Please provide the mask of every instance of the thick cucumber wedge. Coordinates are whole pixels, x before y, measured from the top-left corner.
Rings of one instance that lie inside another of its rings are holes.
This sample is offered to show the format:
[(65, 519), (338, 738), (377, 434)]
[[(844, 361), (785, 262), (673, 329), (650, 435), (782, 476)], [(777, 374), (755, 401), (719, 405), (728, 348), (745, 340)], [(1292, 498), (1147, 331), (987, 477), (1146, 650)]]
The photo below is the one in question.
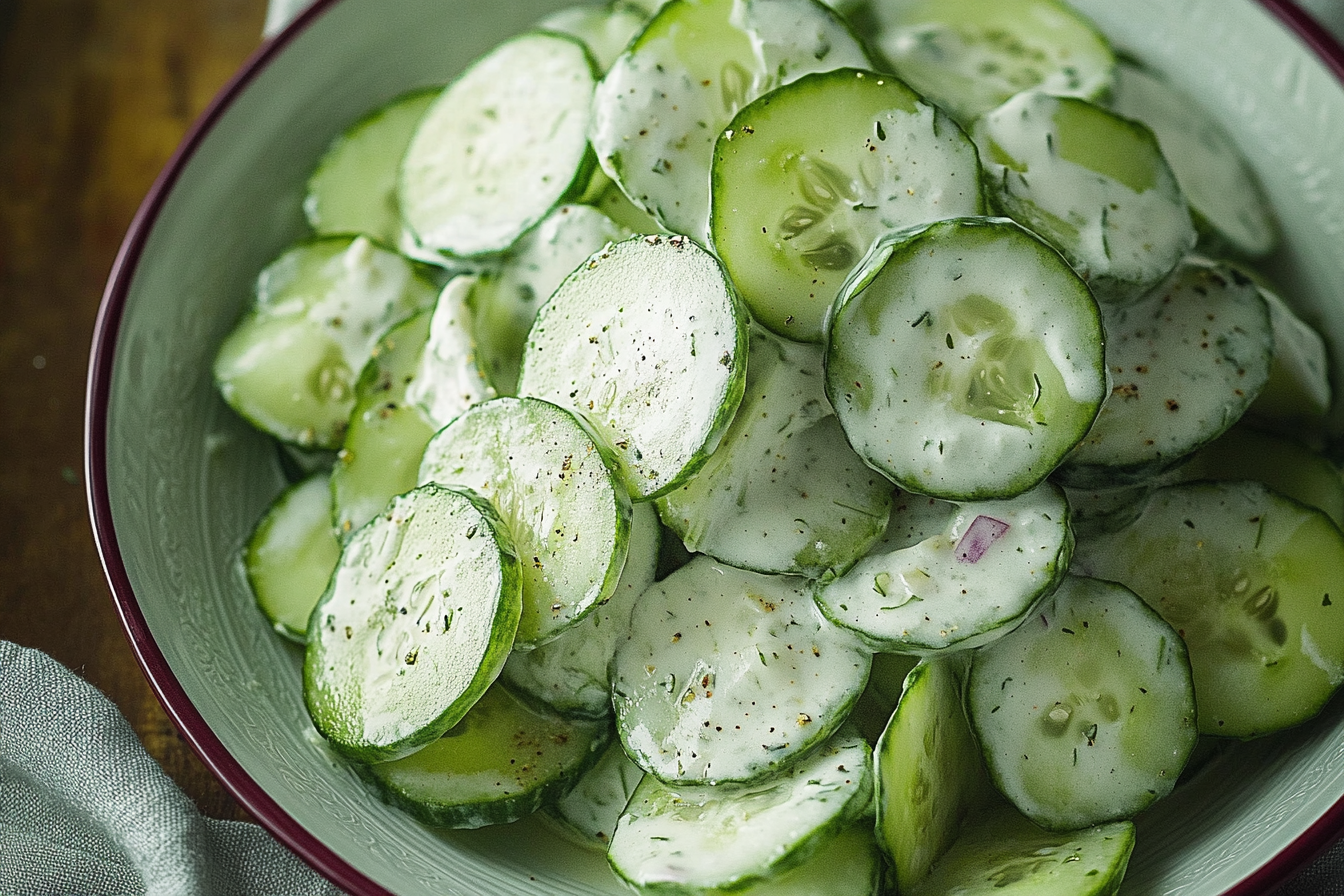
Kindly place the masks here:
[(554, 33), (532, 32), (507, 40), (482, 57), (450, 84), (427, 110), (409, 144), (402, 163), (398, 197), (403, 218), (421, 248), (457, 257), (472, 257), (504, 251), (558, 203), (584, 190), (594, 163), (586, 139), (595, 75), (592, 57), (578, 40)]
[(398, 97), (356, 122), (334, 140), (318, 163), (308, 181), (303, 210), (311, 227), (318, 234), (365, 234), (390, 246), (396, 246), (402, 235), (401, 217), (396, 198), (396, 185), (401, 160), (420, 119), (442, 88), (430, 88), (413, 91)]
[(1238, 737), (1257, 736), (1311, 719), (1344, 681), (1344, 534), (1324, 513), (1281, 496), (1256, 482), (1226, 482), (1172, 486), (1155, 491), (1139, 517), (1122, 530), (1080, 540), (1076, 563), (1081, 572), (1125, 583), (1162, 615), (1186, 641), (1193, 669), (1200, 733)]
[(481, 497), (429, 484), (394, 499), (384, 513), (361, 528), (347, 541), (329, 586), (310, 617), (304, 666), (304, 697), (315, 727), (341, 752), (366, 763), (400, 758), (433, 742), (462, 718), (497, 676), (506, 659), (516, 631), (521, 607), (521, 572), (509, 533), (495, 511)]
[(539, 399), (498, 398), (468, 409), (432, 437), (425, 449), (418, 476), (420, 482), (469, 488), (488, 499), (508, 526), (522, 565), (522, 614), (516, 630), (515, 648), (529, 649), (553, 639), (612, 596), (626, 559), (630, 529), (631, 504), (622, 482), (613, 474), (606, 449), (598, 445), (570, 412)]
[(535, 26), (536, 30), (567, 34), (579, 40), (587, 47), (595, 62), (599, 73), (605, 73), (648, 21), (649, 14), (636, 6), (623, 0), (610, 0), (601, 6), (587, 3), (563, 8), (539, 20)]
[(516, 693), (562, 715), (608, 719), (612, 713), (610, 690), (610, 667), (617, 645), (626, 638), (633, 608), (640, 595), (654, 583), (662, 532), (653, 505), (644, 503), (634, 506), (626, 561), (615, 590), (607, 601), (594, 608), (577, 623), (552, 640), (531, 650), (514, 650), (505, 665), (500, 679)]
[(1135, 845), (1135, 825), (1129, 821), (1121, 821), (1077, 831), (1057, 833), (1042, 830), (1006, 803), (968, 821), (957, 840), (924, 880), (907, 892), (906, 896), (1112, 896), (1117, 892)]
[(1111, 486), (1141, 483), (1171, 468), (1239, 420), (1267, 381), (1273, 354), (1273, 333), (1269, 311), (1256, 285), (1232, 268), (1191, 259), (1186, 259), (1161, 287), (1131, 306), (1108, 308), (1106, 358), (1114, 386), (1088, 436), (1074, 449), (1060, 469), (1060, 481), (1075, 487)]
[(1159, 283), (1195, 244), (1197, 237), (1184, 196), (1152, 133), (1147, 127), (1080, 99), (1030, 92), (1016, 96), (977, 120), (972, 132), (981, 154), (987, 191), (998, 210), (1030, 228), (1061, 251), (1102, 302), (1128, 303)]
[(331, 500), (327, 474), (318, 473), (287, 488), (268, 509), (252, 532), (243, 554), (245, 572), (259, 607), (276, 631), (299, 642), (305, 640), (310, 613), (323, 593), (340, 557), (340, 544), (331, 527)]
[(708, 229), (709, 176), (715, 140), (737, 111), (759, 95), (808, 73), (846, 66), (868, 68), (867, 56), (840, 17), (815, 0), (674, 0), (663, 6), (602, 79), (595, 92), (591, 140), (601, 166), (635, 204), (649, 212), (667, 229), (703, 241)]
[(615, 223), (592, 206), (564, 204), (555, 208), (534, 228), (522, 236), (496, 271), (484, 274), (472, 290), (471, 298), (475, 313), (474, 324), (481, 364), (498, 394), (516, 394), (519, 368), (528, 333), (539, 309), (568, 275), (607, 244), (627, 238), (633, 232)]
[(657, 506), (666, 525), (680, 536), (689, 551), (705, 553), (729, 565), (766, 573), (798, 574), (814, 578), (846, 569), (879, 538), (888, 519), (893, 488), (887, 478), (867, 467), (850, 448), (824, 394), (822, 354), (815, 346), (787, 343), (759, 332), (751, 339), (746, 394), (727, 433), (716, 451), (686, 485), (658, 499)]
[(1310, 325), (1298, 317), (1277, 293), (1261, 284), (1260, 291), (1268, 306), (1274, 339), (1273, 361), (1267, 382), (1249, 409), (1249, 413), (1260, 419), (1286, 427), (1318, 426), (1331, 407), (1333, 391), (1330, 381), (1330, 358), (1322, 335)]
[(875, 749), (876, 788), (875, 793), (877, 840), (892, 863), (898, 892), (907, 893), (928, 874), (932, 865), (954, 842), (966, 814), (983, 805), (991, 791), (979, 749), (962, 707), (962, 691), (969, 664), (969, 652), (921, 661), (908, 675), (898, 704)]
[(618, 821), (636, 788), (646, 774), (626, 754), (618, 741), (613, 741), (594, 765), (579, 778), (574, 787), (546, 808), (546, 816), (555, 822), (562, 832), (581, 846), (603, 851), (609, 846)]
[(864, 688), (872, 658), (846, 632), (824, 619), (796, 578), (758, 574), (721, 566), (700, 555), (643, 594), (632, 613), (630, 637), (618, 647), (613, 666), (613, 700), (619, 733), (628, 753), (642, 767), (667, 783), (754, 782), (791, 763), (831, 736)]
[(815, 596), (819, 608), (834, 622), (853, 631), (874, 650), (923, 654), (979, 646), (1005, 636), (1041, 599), (1053, 591), (1066, 573), (1074, 545), (1067, 500), (1060, 488), (1048, 482), (1017, 498), (971, 502), (959, 506), (942, 531), (910, 547), (868, 555), (839, 578), (819, 584)]
[(452, 828), (473, 828), (512, 822), (531, 814), (566, 793), (599, 758), (610, 741), (610, 728), (606, 723), (565, 719), (542, 714), (522, 703), (498, 686), (488, 689), (465, 716), (443, 736), (413, 754), (394, 761), (373, 764), (363, 771), (388, 800), (427, 824)]
[(868, 810), (873, 787), (872, 755), (867, 742), (852, 729), (843, 730), (811, 755), (755, 786), (707, 785), (669, 785), (648, 774), (637, 787), (617, 824), (607, 856), (616, 873), (642, 892), (687, 895), (739, 888), (797, 866), (826, 840)]
[(917, 90), (966, 124), (1021, 91), (1035, 88), (1053, 94), (1099, 99), (1111, 88), (1116, 57), (1103, 35), (1069, 6), (1056, 0), (886, 0), (870, 6), (880, 26), (877, 47), (893, 70)]
[(958, 501), (1011, 496), (1029, 491), (1050, 473), (1088, 430), (1100, 407), (1107, 388), (1100, 312), (1088, 289), (1057, 253), (1014, 222), (997, 218), (963, 218), (905, 231), (880, 241), (842, 291), (829, 325), (830, 338), (826, 358), (826, 391), (854, 448), (867, 462), (910, 491)]
[(1117, 63), (1115, 87), (1108, 105), (1121, 115), (1144, 123), (1153, 131), (1191, 207), (1194, 221), (1206, 251), (1227, 251), (1242, 257), (1259, 258), (1273, 250), (1278, 240), (1278, 227), (1262, 186), (1230, 136), (1213, 116), (1158, 74), (1126, 59)]
[(1042, 607), (1012, 633), (974, 655), (967, 691), (967, 709), (995, 785), (1024, 814), (1045, 829), (1067, 831), (1130, 818), (1172, 790), (1196, 742), (1195, 695), (1187, 652), (1178, 634), (1129, 589), (1115, 583), (1071, 575)]
[(339, 448), (355, 401), (354, 384), (381, 334), (393, 324), (434, 302), (435, 288), (407, 259), (362, 237), (330, 237), (302, 243), (286, 251), (258, 275), (254, 303), (241, 322), (224, 340), (214, 361), (214, 377), (225, 401), (255, 426), (281, 440), (306, 448)]
[(645, 236), (628, 239), (597, 253), (567, 278), (540, 311), (525, 346), (518, 393), (542, 398), (582, 413), (614, 451), (618, 467), (633, 498), (650, 499), (681, 485), (716, 448), (741, 400), (745, 386), (748, 315), (720, 264), (712, 255), (684, 237)]
[(418, 406), (406, 400), (407, 386), (413, 380), (429, 336), (431, 311), (424, 311), (393, 327), (379, 340), (355, 387), (356, 403), (330, 478), (332, 523), (342, 540), (381, 512), (393, 497), (415, 487), (421, 454), (436, 429)]
[(758, 98), (737, 113), (716, 143), (711, 178), (711, 233), (714, 246), (757, 321), (778, 334), (797, 340), (822, 341), (825, 317), (842, 283), (880, 235), (933, 220), (984, 213), (977, 149), (958, 125), (896, 78), (853, 68), (810, 74)]
[(427, 339), (414, 375), (406, 386), (405, 400), (418, 407), (437, 430), (467, 409), (496, 396), (477, 350), (475, 316), (471, 301), (479, 277), (462, 274), (454, 277), (443, 287), (435, 304)]

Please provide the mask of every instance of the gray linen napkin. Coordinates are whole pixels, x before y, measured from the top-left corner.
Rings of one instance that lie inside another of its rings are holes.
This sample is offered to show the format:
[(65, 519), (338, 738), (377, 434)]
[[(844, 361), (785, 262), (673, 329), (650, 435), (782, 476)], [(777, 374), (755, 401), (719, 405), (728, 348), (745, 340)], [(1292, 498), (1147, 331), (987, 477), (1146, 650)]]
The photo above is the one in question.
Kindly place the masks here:
[(339, 891), (254, 823), (207, 819), (144, 750), (130, 724), (102, 693), (42, 652), (0, 640), (0, 893), (4, 896), (292, 896), (339, 896)]

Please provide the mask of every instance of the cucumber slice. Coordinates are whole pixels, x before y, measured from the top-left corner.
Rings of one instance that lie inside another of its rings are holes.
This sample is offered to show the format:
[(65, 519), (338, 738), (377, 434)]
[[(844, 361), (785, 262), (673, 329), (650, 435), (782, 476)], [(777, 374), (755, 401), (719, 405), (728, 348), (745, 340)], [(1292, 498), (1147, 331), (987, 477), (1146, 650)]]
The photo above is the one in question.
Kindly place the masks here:
[(1047, 93), (1097, 99), (1109, 92), (1114, 76), (1115, 56), (1105, 37), (1087, 20), (1069, 6), (1056, 0), (885, 0), (870, 7), (879, 25), (877, 47), (895, 72), (929, 100), (951, 112), (959, 120), (966, 124), (1022, 91), (1035, 88)]
[(388, 800), (427, 824), (458, 829), (509, 823), (529, 815), (569, 790), (600, 757), (610, 741), (610, 728), (606, 723), (565, 719), (542, 714), (515, 699), (503, 688), (493, 687), (486, 691), (467, 714), (440, 738), (411, 755), (393, 761), (373, 764), (363, 771)]
[(1080, 99), (1031, 92), (1020, 94), (979, 118), (973, 127), (992, 204), (1054, 245), (1088, 282), (1098, 301), (1118, 303), (1133, 301), (1158, 284), (1197, 242), (1185, 198), (1152, 133), (1146, 126)]
[(759, 333), (751, 339), (745, 396), (724, 439), (702, 468), (684, 486), (659, 498), (656, 505), (665, 524), (680, 536), (689, 551), (705, 553), (729, 565), (766, 573), (797, 574), (813, 578), (846, 570), (880, 536), (887, 521), (893, 489), (888, 479), (867, 467), (850, 448), (824, 394), (821, 352), (816, 347), (787, 343)]
[(470, 304), (473, 292), (480, 278), (470, 275), (456, 275), (444, 286), (435, 304), (428, 335), (415, 372), (406, 387), (405, 400), (418, 406), (435, 428), (441, 428), (467, 409), (496, 396), (477, 351), (475, 339), (475, 313)]
[(872, 795), (872, 762), (870, 746), (851, 728), (839, 734), (811, 755), (755, 786), (710, 785), (669, 785), (648, 774), (635, 790), (617, 824), (608, 852), (608, 861), (620, 877), (644, 893), (701, 894), (713, 889), (738, 889), (798, 865), (817, 850), (823, 841), (867, 811)]
[(327, 474), (319, 473), (288, 487), (279, 495), (254, 528), (243, 553), (244, 569), (258, 606), (277, 632), (299, 642), (305, 641), (311, 611), (325, 590), (340, 555), (340, 544), (331, 527), (331, 500)]
[(498, 398), (468, 409), (432, 437), (425, 449), (418, 474), (419, 482), (470, 488), (490, 501), (507, 525), (522, 563), (522, 611), (513, 646), (527, 650), (555, 638), (611, 596), (626, 560), (630, 527), (631, 504), (623, 485), (612, 472), (607, 455), (570, 412), (547, 402), (530, 398)]
[(1111, 582), (1072, 576), (1031, 617), (1009, 635), (974, 655), (967, 691), (968, 712), (996, 787), (1025, 815), (1046, 829), (1067, 831), (1130, 818), (1171, 791), (1196, 742), (1195, 695), (1186, 648), (1176, 632), (1128, 588)]
[(1312, 719), (1344, 680), (1344, 602), (1344, 534), (1324, 513), (1274, 493), (1258, 482), (1178, 484), (1155, 491), (1139, 517), (1125, 529), (1080, 540), (1076, 563), (1081, 572), (1125, 583), (1162, 615), (1186, 641), (1193, 669), (1200, 733), (1249, 738)]
[(413, 133), (425, 111), (443, 88), (416, 89), (397, 97), (357, 121), (331, 142), (308, 180), (302, 211), (316, 234), (341, 234), (362, 233), (390, 246), (396, 245), (402, 234), (401, 216), (396, 199), (396, 185), (399, 167)]
[(908, 896), (1112, 896), (1118, 891), (1135, 844), (1135, 825), (1129, 821), (1120, 821), (1078, 831), (1057, 833), (1044, 831), (1008, 805), (1001, 805), (971, 820), (950, 849), (934, 867), (932, 873), (908, 892)]
[(346, 544), (330, 584), (310, 616), (303, 673), (305, 702), (316, 728), (336, 749), (358, 761), (375, 762), (403, 757), (433, 742), (463, 717), (499, 673), (513, 641), (521, 608), (519, 563), (506, 527), (482, 497), (430, 484), (393, 499), (386, 512), (359, 529)]
[(1190, 205), (1195, 224), (1206, 251), (1228, 251), (1247, 258), (1262, 258), (1275, 248), (1279, 231), (1267, 198), (1257, 178), (1228, 133), (1213, 116), (1160, 75), (1126, 59), (1117, 63), (1115, 85), (1109, 104), (1118, 114), (1141, 122), (1151, 128)]
[(555, 208), (534, 228), (523, 235), (497, 270), (483, 275), (472, 291), (471, 298), (475, 310), (474, 331), (483, 365), (496, 392), (507, 395), (516, 394), (519, 368), (528, 333), (540, 307), (570, 273), (607, 244), (627, 238), (633, 232), (620, 226), (592, 206), (564, 204)]
[(875, 745), (886, 728), (903, 692), (906, 676), (920, 662), (920, 658), (912, 655), (888, 653), (878, 653), (873, 656), (869, 680), (849, 716), (849, 720), (854, 723), (869, 742)]
[(711, 177), (711, 235), (715, 247), (756, 320), (774, 332), (795, 340), (822, 341), (824, 319), (842, 284), (877, 238), (892, 231), (948, 217), (984, 214), (977, 149), (960, 127), (896, 78), (854, 68), (808, 74), (757, 99), (738, 112), (716, 142)]
[(531, 650), (515, 650), (506, 662), (501, 678), (513, 691), (561, 715), (608, 719), (612, 713), (610, 690), (610, 667), (617, 645), (629, 633), (629, 622), (636, 600), (654, 582), (662, 531), (652, 504), (634, 505), (626, 562), (612, 596), (554, 639)]
[(825, 741), (840, 725), (865, 684), (872, 659), (846, 632), (825, 620), (795, 577), (761, 575), (720, 565), (701, 555), (644, 593), (635, 607), (629, 638), (618, 646), (612, 669), (612, 685), (618, 732), (628, 753), (642, 768), (670, 784), (760, 781)]
[(740, 890), (730, 891), (740, 896), (879, 896), (883, 891), (884, 870), (881, 855), (876, 846), (870, 824), (861, 821), (849, 825), (830, 837), (797, 867)]
[(606, 177), (606, 183), (590, 202), (602, 213), (633, 234), (652, 234), (660, 232), (662, 228), (647, 212), (632, 203), (616, 183)]
[(1044, 597), (1053, 591), (1066, 573), (1074, 544), (1067, 501), (1060, 487), (1048, 482), (1017, 498), (964, 503), (957, 508), (942, 531), (910, 547), (867, 556), (839, 578), (820, 584), (814, 596), (819, 607), (832, 621), (851, 630), (874, 650), (923, 654), (981, 646), (1004, 636)]
[(585, 187), (594, 162), (586, 138), (593, 89), (597, 76), (586, 47), (569, 36), (535, 31), (506, 40), (474, 63), (441, 93), (423, 116), (403, 158), (398, 196), (403, 218), (421, 248), (453, 256), (472, 257), (504, 251), (556, 205)]
[(830, 339), (826, 357), (826, 391), (855, 450), (869, 463), (909, 490), (954, 501), (1021, 495), (1044, 479), (1090, 428), (1106, 392), (1102, 327), (1098, 308), (1086, 286), (1055, 251), (1006, 218), (962, 218), (901, 232), (880, 241), (842, 291), (829, 324)]
[(1115, 486), (1139, 483), (1163, 473), (1226, 430), (1241, 417), (1267, 381), (1273, 352), (1273, 334), (1269, 312), (1256, 286), (1234, 269), (1190, 258), (1182, 262), (1165, 284), (1134, 305), (1108, 308), (1106, 357), (1113, 381), (1112, 391), (1086, 438), (1074, 449), (1059, 470), (1059, 480), (1073, 487)]
[(1261, 284), (1260, 291), (1269, 308), (1274, 345), (1272, 365), (1264, 387), (1249, 408), (1249, 412), (1260, 419), (1286, 427), (1317, 427), (1331, 407), (1333, 392), (1329, 377), (1330, 361), (1324, 339), (1318, 331), (1297, 316), (1279, 294)]
[(214, 361), (214, 377), (223, 399), (253, 425), (283, 441), (305, 448), (339, 448), (353, 408), (355, 380), (381, 335), (390, 325), (433, 303), (435, 288), (407, 259), (361, 236), (324, 238), (298, 244), (284, 252), (258, 275), (254, 303), (238, 326), (224, 339)]
[(703, 241), (708, 229), (709, 177), (715, 139), (741, 107), (761, 94), (809, 72), (846, 66), (868, 68), (867, 55), (840, 17), (814, 0), (676, 0), (663, 6), (610, 69), (596, 88), (590, 137), (600, 165), (636, 205), (652, 214), (665, 229)]
[(431, 312), (423, 311), (389, 329), (376, 345), (356, 384), (354, 409), (330, 479), (332, 523), (342, 540), (380, 513), (394, 496), (410, 490), (417, 484), (417, 473), (423, 449), (436, 430), (419, 407), (406, 400), (407, 384), (414, 379), (430, 330)]
[(574, 787), (546, 808), (547, 816), (555, 821), (562, 832), (582, 846), (605, 851), (610, 843), (618, 820), (645, 773), (625, 753), (618, 741), (613, 741), (594, 765), (579, 778)]
[(745, 384), (748, 316), (719, 262), (709, 253), (683, 237), (646, 236), (628, 239), (600, 251), (567, 278), (538, 313), (524, 351), (518, 393), (548, 400), (582, 413), (614, 451), (620, 472), (635, 500), (654, 498), (682, 484), (717, 446), (741, 400)]
[(877, 840), (892, 863), (898, 892), (908, 892), (929, 873), (933, 863), (954, 843), (964, 816), (984, 804), (991, 791), (978, 746), (962, 707), (962, 688), (969, 666), (969, 652), (923, 660), (908, 675), (898, 704), (875, 749), (875, 799)]
[(580, 4), (563, 8), (542, 18), (535, 26), (536, 30), (551, 31), (571, 36), (581, 41), (591, 54), (600, 73), (605, 73), (647, 23), (650, 14), (630, 3), (613, 0), (602, 5)]

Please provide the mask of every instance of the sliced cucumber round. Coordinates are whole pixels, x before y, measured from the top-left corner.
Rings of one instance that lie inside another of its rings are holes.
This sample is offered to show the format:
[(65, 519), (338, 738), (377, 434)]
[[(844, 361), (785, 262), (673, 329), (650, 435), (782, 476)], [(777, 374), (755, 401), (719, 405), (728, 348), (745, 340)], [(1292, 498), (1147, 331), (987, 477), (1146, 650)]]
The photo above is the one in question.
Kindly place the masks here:
[(1188, 646), (1193, 671), (1200, 733), (1251, 738), (1313, 718), (1344, 680), (1344, 534), (1324, 513), (1277, 494), (1258, 482), (1224, 482), (1177, 485), (1155, 490), (1138, 518), (1126, 528), (1080, 540), (1076, 563), (1085, 573), (1122, 582), (1134, 590), (1173, 626)]
[(675, 0), (662, 6), (602, 79), (595, 92), (591, 141), (601, 166), (635, 204), (652, 214), (665, 229), (703, 241), (707, 233), (709, 209), (709, 176), (715, 140), (739, 109), (758, 95), (809, 72), (845, 66), (868, 68), (867, 55), (838, 15), (814, 0)]
[(1086, 281), (1100, 302), (1131, 302), (1159, 283), (1194, 246), (1197, 238), (1185, 198), (1150, 129), (1082, 99), (1027, 92), (1016, 96), (977, 120), (972, 131), (985, 169), (985, 183), (993, 205), (1055, 245)]
[(1177, 633), (1133, 592), (1115, 583), (1071, 575), (1035, 613), (1012, 633), (974, 655), (967, 691), (968, 712), (996, 787), (1025, 815), (1049, 830), (1070, 831), (1130, 818), (1172, 790), (1196, 743), (1195, 694), (1186, 649)]
[(1130, 821), (1120, 821), (1076, 831), (1055, 833), (1043, 830), (1005, 803), (968, 820), (957, 840), (924, 880), (908, 891), (908, 896), (1111, 896), (1118, 891), (1135, 845), (1135, 824)]
[(529, 649), (555, 638), (612, 595), (626, 560), (630, 528), (631, 503), (622, 483), (614, 476), (606, 449), (598, 445), (571, 413), (551, 403), (531, 398), (496, 398), (468, 409), (432, 437), (425, 449), (418, 474), (419, 482), (470, 488), (490, 501), (507, 525), (522, 564), (522, 610), (514, 645), (516, 649)]
[(402, 163), (398, 196), (403, 218), (421, 248), (457, 257), (472, 257), (505, 251), (557, 204), (584, 190), (594, 161), (586, 137), (596, 75), (590, 54), (578, 40), (551, 32), (530, 32), (505, 41), (474, 63), (441, 93), (425, 113), (408, 146)]
[(1060, 487), (1048, 482), (1018, 498), (971, 502), (958, 506), (942, 531), (910, 547), (870, 554), (837, 579), (820, 583), (814, 597), (826, 617), (852, 631), (874, 650), (925, 654), (981, 646), (1004, 636), (1044, 597), (1054, 591), (1066, 573), (1074, 545), (1067, 501)]
[(611, 597), (593, 609), (577, 623), (553, 639), (531, 650), (514, 650), (506, 663), (500, 679), (514, 691), (562, 715), (592, 718), (609, 718), (612, 713), (610, 689), (610, 666), (618, 643), (627, 637), (632, 609), (639, 597), (654, 581), (663, 532), (652, 504), (634, 505), (626, 561)]
[(903, 692), (906, 677), (920, 661), (919, 657), (907, 654), (877, 653), (873, 656), (869, 680), (849, 716), (849, 720), (854, 723), (869, 742), (875, 745), (886, 728)]
[(1256, 285), (1232, 268), (1188, 258), (1162, 286), (1133, 305), (1107, 308), (1106, 360), (1114, 383), (1093, 427), (1060, 467), (1059, 480), (1073, 487), (1114, 486), (1141, 483), (1167, 471), (1239, 420), (1267, 382), (1273, 353), (1273, 333), (1268, 309)]
[(430, 484), (393, 499), (386, 511), (356, 532), (345, 545), (329, 586), (310, 616), (303, 673), (305, 702), (316, 728), (334, 747), (357, 761), (374, 762), (403, 757), (434, 741), (463, 717), (499, 673), (514, 639), (521, 608), (521, 572), (509, 533), (493, 509), (479, 496)]
[(965, 124), (1024, 90), (1037, 89), (1053, 94), (1099, 99), (1107, 94), (1114, 78), (1115, 56), (1105, 37), (1087, 20), (1060, 0), (999, 0), (990, 4), (979, 0), (889, 0), (871, 5), (879, 26), (876, 44), (895, 72), (931, 101), (948, 110)]
[(397, 175), (402, 158), (424, 112), (441, 91), (441, 87), (416, 89), (397, 97), (355, 122), (331, 143), (309, 178), (302, 208), (310, 225), (317, 234), (365, 234), (390, 246), (396, 246), (402, 234), (401, 217), (396, 198)]
[(580, 412), (612, 449), (630, 494), (638, 500), (656, 497), (682, 484), (716, 448), (742, 398), (745, 385), (748, 316), (719, 262), (709, 253), (685, 237), (640, 236), (623, 241), (598, 252), (566, 279), (537, 315), (525, 347), (518, 393), (538, 397)]
[(435, 304), (428, 335), (416, 369), (406, 386), (405, 400), (418, 406), (435, 429), (441, 428), (468, 408), (497, 396), (476, 347), (476, 315), (472, 306), (473, 292), (479, 282), (478, 276), (462, 274), (450, 279), (442, 289)]
[(984, 214), (977, 149), (960, 127), (896, 78), (855, 68), (808, 74), (756, 99), (736, 114), (715, 145), (711, 182), (711, 235), (715, 247), (756, 320), (774, 332), (795, 340), (822, 341), (825, 317), (843, 282), (880, 235), (946, 217)]
[(434, 302), (435, 288), (407, 259), (362, 237), (328, 237), (298, 244), (283, 253), (258, 275), (253, 305), (238, 326), (225, 338), (214, 360), (213, 373), (224, 400), (253, 425), (283, 441), (305, 448), (339, 449), (355, 401), (354, 382), (386, 328)]
[(536, 30), (567, 34), (579, 40), (588, 48), (600, 73), (607, 71), (634, 37), (643, 29), (649, 17), (647, 12), (624, 0), (609, 0), (601, 5), (588, 3), (565, 7), (542, 18), (535, 26)]
[(553, 819), (561, 830), (580, 845), (606, 852), (619, 819), (636, 788), (646, 773), (626, 755), (618, 740), (613, 741), (594, 765), (579, 778), (574, 787), (546, 808), (547, 817)]
[(718, 565), (702, 554), (645, 592), (635, 606), (628, 638), (618, 646), (612, 669), (613, 700), (618, 731), (628, 753), (642, 767), (667, 783), (754, 782), (769, 776), (825, 741), (843, 720), (864, 686), (872, 659), (852, 638), (821, 615), (797, 578), (762, 575)]
[(610, 726), (600, 722), (569, 720), (543, 714), (518, 701), (501, 687), (491, 687), (467, 714), (441, 737), (411, 755), (393, 761), (373, 764), (362, 771), (388, 800), (429, 825), (462, 829), (509, 823), (530, 815), (568, 791), (593, 766), (610, 742)]
[(243, 553), (244, 569), (258, 606), (277, 632), (295, 641), (305, 641), (310, 613), (323, 593), (340, 557), (340, 543), (331, 525), (331, 499), (328, 474), (317, 473), (287, 488), (279, 495), (254, 528)]
[(436, 429), (419, 407), (406, 399), (408, 383), (414, 379), (430, 332), (431, 311), (424, 311), (392, 327), (380, 339), (356, 384), (354, 409), (330, 477), (332, 523), (342, 540), (380, 513), (393, 497), (415, 487), (421, 454)]
[(962, 218), (901, 232), (880, 241), (842, 291), (830, 322), (825, 388), (853, 447), (870, 464), (907, 490), (951, 500), (973, 500), (1022, 494), (1041, 482), (1089, 430), (1106, 393), (1102, 326), (1098, 308), (1086, 286), (1055, 251), (1011, 220), (995, 218)]
[(717, 449), (686, 485), (659, 498), (656, 505), (665, 524), (680, 536), (689, 551), (705, 553), (729, 565), (766, 573), (795, 574), (814, 578), (844, 571), (879, 538), (887, 521), (893, 489), (886, 477), (868, 467), (850, 448), (824, 394), (822, 360), (818, 347), (789, 343), (759, 332), (751, 339), (746, 392), (731, 425)]
[(1296, 315), (1279, 293), (1260, 283), (1260, 293), (1268, 305), (1274, 341), (1273, 358), (1268, 380), (1247, 412), (1259, 418), (1284, 427), (1317, 427), (1330, 410), (1333, 394), (1330, 378), (1330, 362), (1328, 349), (1320, 332)]
[(966, 814), (983, 806), (990, 791), (979, 748), (962, 707), (962, 690), (969, 666), (969, 652), (923, 660), (909, 674), (895, 710), (875, 749), (875, 796), (877, 841), (891, 861), (899, 893), (910, 892), (954, 842)]
[(755, 786), (707, 785), (669, 785), (648, 774), (636, 788), (618, 822), (607, 854), (609, 863), (620, 877), (644, 893), (692, 894), (721, 889), (738, 889), (799, 865), (827, 839), (867, 810), (872, 794), (872, 757), (866, 740), (849, 728), (802, 760)]

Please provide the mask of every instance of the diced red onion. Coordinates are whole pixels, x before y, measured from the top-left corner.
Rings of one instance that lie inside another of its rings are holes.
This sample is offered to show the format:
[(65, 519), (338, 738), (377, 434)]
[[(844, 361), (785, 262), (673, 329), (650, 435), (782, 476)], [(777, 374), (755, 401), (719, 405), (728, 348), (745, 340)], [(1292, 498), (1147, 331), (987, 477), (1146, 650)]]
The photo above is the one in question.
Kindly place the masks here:
[(1003, 536), (1010, 527), (1008, 523), (985, 515), (978, 515), (972, 522), (963, 535), (956, 548), (956, 555), (958, 562), (973, 564), (979, 561), (993, 544)]

